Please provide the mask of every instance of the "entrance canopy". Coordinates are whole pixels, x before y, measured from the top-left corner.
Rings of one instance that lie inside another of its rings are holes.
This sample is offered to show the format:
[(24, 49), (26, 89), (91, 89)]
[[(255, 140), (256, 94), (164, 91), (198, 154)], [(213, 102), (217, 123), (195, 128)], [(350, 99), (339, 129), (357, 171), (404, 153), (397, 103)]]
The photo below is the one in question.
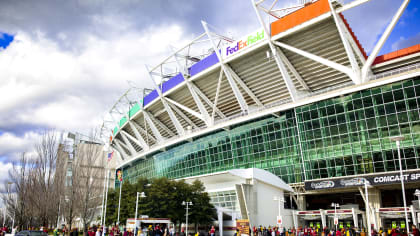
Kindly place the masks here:
[[(256, 168), (249, 168), (247, 169), (236, 169), (203, 175), (191, 177), (184, 178), (187, 183), (191, 183), (195, 180), (198, 179), (203, 182), (206, 187), (213, 185), (217, 185), (218, 187), (222, 187), (224, 183), (243, 183), (247, 180), (256, 180), (262, 182), (280, 189), (287, 192), (294, 192), (292, 188), (281, 179), (277, 176), (265, 170), (260, 169)], [(213, 189), (206, 189), (211, 191)]]

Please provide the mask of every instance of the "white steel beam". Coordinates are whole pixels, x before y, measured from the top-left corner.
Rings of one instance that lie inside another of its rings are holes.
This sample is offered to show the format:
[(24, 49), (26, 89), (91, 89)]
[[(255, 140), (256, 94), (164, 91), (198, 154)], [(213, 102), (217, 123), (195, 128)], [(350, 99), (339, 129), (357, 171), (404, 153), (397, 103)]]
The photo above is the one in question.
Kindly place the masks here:
[(167, 101), (187, 112), (196, 117), (204, 121), (205, 123), (206, 121), (202, 115), (195, 111), (175, 101), (167, 97), (165, 98), (163, 98)]
[(126, 135), (127, 133), (123, 130), (122, 129), (120, 133), (121, 135), (121, 136), (123, 139), (126, 146), (130, 151), (132, 155), (132, 156), (136, 154), (137, 152), (133, 146), (128, 139)]
[[(213, 104), (207, 96), (193, 83), (192, 84), (191, 82), (192, 86), (197, 93), (209, 106), (213, 108)], [(219, 116), (219, 117), (223, 118), (227, 117), (216, 107), (215, 108), (216, 109), (215, 111)]]
[[(138, 139), (137, 135), (136, 138), (131, 135), (127, 132), (123, 130), (122, 129), (121, 133), (127, 137), (127, 138), (131, 140), (138, 145), (144, 150), (147, 150), (148, 148), (148, 146), (141, 136), (140, 135), (140, 139)], [(131, 123), (130, 125), (132, 127), (134, 127)], [(138, 131), (135, 131), (134, 131), (135, 133), (137, 132), (139, 135)], [(134, 129), (132, 128), (134, 130), (135, 128)]]
[(228, 71), (224, 63), (223, 64), (223, 59), (220, 54), (220, 52), (212, 38), (206, 22), (202, 21), (203, 28), (204, 28), (212, 44), (214, 50), (220, 62), (222, 69), (225, 74), (229, 84), (241, 108), (242, 112), (247, 112), (248, 110), (248, 105), (236, 84), (234, 80)]
[(170, 103), (171, 104), (167, 104), (172, 107), (176, 113), (180, 116), (190, 125), (195, 128), (197, 128), (199, 127), (180, 110), (174, 105)]
[(346, 4), (341, 7), (337, 9), (337, 13), (339, 13), (350, 9), (356, 7), (360, 5), (368, 2), (372, 0), (355, 0), (351, 2)]
[[(303, 56), (320, 63), (337, 70), (348, 75), (351, 79), (352, 75), (352, 71), (350, 68), (329, 60), (318, 56), (299, 49), (293, 47), (283, 43), (277, 41), (272, 43), (276, 44), (276, 45)], [(357, 81), (352, 81), (355, 82)]]
[(163, 142), (164, 140), (164, 139), (155, 125), (152, 120), (152, 115), (148, 115), (150, 114), (145, 110), (143, 110), (143, 114), (145, 118), (146, 123), (147, 123), (152, 131), (152, 132), (156, 138), (158, 143)]
[[(345, 32), (345, 36), (350, 44), (353, 50), (356, 54), (358, 59), (362, 62), (362, 66), (365, 63), (366, 59), (363, 54), (361, 50), (357, 44), (356, 44), (355, 40), (352, 36), (347, 27), (343, 27), (343, 28)], [(345, 24), (340, 16), (338, 19), (341, 23), (342, 25), (346, 25)]]
[(339, 18), (340, 18), (336, 12), (332, 3), (331, 0), (328, 0), (331, 11), (342, 42), (343, 44), (349, 60), (353, 71), (352, 75), (352, 79), (355, 84), (359, 84), (362, 83), (361, 74), (360, 69), (352, 49), (346, 37), (345, 36), (345, 32), (343, 28), (345, 28), (345, 27), (342, 23)]
[(200, 100), (199, 96), (194, 88), (192, 82), (188, 79), (190, 78), (186, 79), (187, 86), (200, 112), (203, 119), (207, 126), (210, 126), (211, 124), (210, 117), (208, 112), (201, 100)]
[(227, 68), (229, 73), (231, 73), (233, 77), (236, 81), (245, 91), (256, 103), (259, 106), (263, 106), (262, 102), (258, 99), (258, 98), (248, 87), (242, 80), (233, 70), (228, 64), (225, 64), (226, 68)]
[(306, 90), (310, 92), (311, 92), (311, 89), (309, 87), (295, 68), (284, 54), (280, 48), (277, 48), (277, 51), (281, 59), (284, 63), (289, 69), (295, 77), (303, 87)]
[[(113, 140), (115, 141), (115, 144), (121, 148), (126, 156), (129, 157), (131, 156), (129, 155), (128, 154), (122, 147), (123, 147), (131, 152), (131, 149), (125, 144), (121, 141), (118, 139)], [(133, 152), (132, 154), (134, 154)]]
[(193, 87), (192, 83), (189, 78), (188, 70), (184, 67), (186, 66), (182, 66), (178, 59), (178, 55), (177, 52), (174, 52), (174, 56), (178, 66), (182, 72), (185, 76), (184, 77), (185, 80), (188, 88), (192, 96), (194, 101), (198, 108), (200, 112), (203, 120), (206, 124), (208, 126), (212, 125), (211, 124), (210, 117), (202, 102), (198, 96), (196, 92)]
[(279, 55), (277, 50), (273, 44), (271, 37), (270, 31), (267, 28), (262, 18), (258, 9), (258, 4), (255, 3), (254, 0), (250, 0), (254, 8), (256, 14), (261, 26), (263, 27), (264, 32), (268, 39), (268, 43), (277, 65), (282, 75), (282, 77), (289, 92), (289, 94), (293, 101), (299, 100), (298, 99), (298, 92), (284, 64)]
[(121, 147), (122, 146), (117, 145), (119, 144), (115, 142), (112, 146), (114, 148), (118, 151), (123, 162), (126, 158), (128, 159), (129, 157)]
[(175, 136), (175, 133), (170, 130), (167, 126), (160, 121), (154, 116), (149, 113), (149, 115), (152, 121), (159, 126), (169, 134), (169, 135), (174, 136)]
[[(137, 130), (141, 132), (149, 139), (149, 138), (153, 140), (155, 142), (156, 142), (156, 138), (152, 136), (152, 135), (147, 132), (145, 128), (141, 127), (138, 123), (133, 120), (130, 121), (130, 122), (136, 129)], [(144, 138), (142, 139), (144, 140), (146, 144), (148, 144)], [(141, 134), (140, 137), (142, 137)]]
[(395, 15), (394, 16), (379, 40), (363, 66), (362, 71), (362, 76), (363, 82), (367, 82), (368, 80), (368, 71), (370, 68), (375, 59), (394, 28), (401, 16), (408, 5), (410, 1), (411, 0), (404, 0), (402, 4)]
[[(151, 73), (148, 70), (149, 76), (155, 88), (159, 95), (161, 101), (164, 107), (168, 114), (170, 119), (174, 125), (177, 131), (178, 135), (184, 135), (185, 133), (185, 131), (181, 124), (173, 112), (171, 108), (164, 99), (162, 93), (161, 89), (159, 87), (156, 83)], [(148, 71), (147, 67), (146, 65), (146, 68)]]
[(223, 76), (223, 69), (221, 69), (219, 75), (219, 76), (216, 92), (215, 96), (215, 100), (212, 108), (212, 121), (214, 124), (215, 113), (217, 106), (220, 90), (222, 80)]

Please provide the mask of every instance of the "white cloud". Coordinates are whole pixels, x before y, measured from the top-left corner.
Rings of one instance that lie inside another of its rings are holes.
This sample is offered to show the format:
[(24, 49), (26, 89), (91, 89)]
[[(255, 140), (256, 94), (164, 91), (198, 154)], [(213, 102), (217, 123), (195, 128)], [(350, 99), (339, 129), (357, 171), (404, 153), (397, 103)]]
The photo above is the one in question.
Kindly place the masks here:
[(0, 188), (1, 192), (3, 188), (3, 184), (8, 178), (8, 173), (12, 168), (12, 163), (4, 163), (0, 162)]
[[(34, 132), (28, 132), (24, 134), (24, 135), (20, 137), (13, 134), (13, 133), (6, 132), (1, 135), (0, 136), (0, 157), (3, 156), (7, 156), (9, 157), (8, 161), (18, 160), (17, 159), (21, 152), (32, 152), (33, 150), (34, 145), (37, 140), (39, 140), (40, 136), (38, 133)], [(1, 166), (2, 162), (0, 162)], [(1, 167), (0, 170), (2, 170)]]
[(34, 39), (22, 32), (17, 34), (15, 42), (6, 50), (0, 54), (0, 74), (2, 81), (0, 88), (0, 127), (6, 129), (11, 126), (30, 124), (37, 127), (52, 127), (61, 130), (78, 130), (86, 131), (94, 126), (98, 126), (102, 116), (112, 105), (128, 86), (126, 81), (130, 80), (147, 87), (151, 87), (150, 82), (146, 76), (144, 64), (155, 64), (168, 54), (168, 44), (182, 44), (186, 43), (181, 26), (169, 25), (147, 29), (142, 32), (131, 32), (106, 41), (92, 35), (86, 34), (83, 38), (83, 50), (79, 52), (64, 51), (55, 43), (49, 40), (39, 33), (38, 38)]

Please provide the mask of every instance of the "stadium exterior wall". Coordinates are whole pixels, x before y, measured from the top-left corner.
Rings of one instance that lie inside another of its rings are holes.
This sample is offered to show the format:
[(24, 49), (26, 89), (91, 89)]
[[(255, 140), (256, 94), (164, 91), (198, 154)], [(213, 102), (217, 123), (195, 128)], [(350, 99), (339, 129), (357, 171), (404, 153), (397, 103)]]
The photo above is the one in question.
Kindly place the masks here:
[(402, 151), (403, 169), (419, 169), (420, 163), (419, 155), (420, 151), (420, 78), (416, 77), (406, 80), (355, 92), (337, 97), (312, 103), (280, 112), (278, 117), (268, 116), (231, 127), (227, 130), (217, 131), (168, 148), (164, 151), (147, 156), (145, 160), (137, 160), (123, 168), (124, 179), (132, 181), (141, 176), (150, 178), (164, 176), (174, 179), (182, 178), (233, 169), (250, 168), (261, 168), (278, 176), (287, 183), (299, 183), (309, 180), (395, 171), (399, 170), (396, 145), (388, 137), (402, 135), (406, 138), (402, 143)]

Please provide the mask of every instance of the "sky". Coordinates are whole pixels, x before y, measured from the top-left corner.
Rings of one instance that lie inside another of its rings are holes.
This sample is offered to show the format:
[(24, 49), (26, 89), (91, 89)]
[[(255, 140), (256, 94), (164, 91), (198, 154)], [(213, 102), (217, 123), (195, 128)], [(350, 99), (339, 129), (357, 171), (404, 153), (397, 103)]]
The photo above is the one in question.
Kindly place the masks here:
[[(130, 84), (140, 87), (152, 88), (144, 64), (156, 65), (170, 54), (169, 45), (179, 47), (204, 32), (200, 20), (206, 21), (223, 33), (236, 38), (254, 31), (260, 27), (250, 0), (217, 0), (207, 1), (179, 0), (175, 1), (165, 0), (146, 1), (142, 0), (71, 0), (67, 1), (45, 0), (36, 1), (28, 0), (1, 0), (0, 6), (0, 182), (7, 178), (7, 171), (22, 152), (32, 152), (34, 143), (38, 140), (42, 131), (46, 129), (87, 133), (100, 126), (106, 113), (119, 97), (128, 89)], [(344, 15), (366, 51), (369, 53), (403, 0), (372, 0), (368, 3), (348, 11)], [(420, 26), (419, 1), (412, 0), (381, 52), (382, 54), (420, 43)], [(278, 7), (293, 5), (298, 0), (279, 0)]]

